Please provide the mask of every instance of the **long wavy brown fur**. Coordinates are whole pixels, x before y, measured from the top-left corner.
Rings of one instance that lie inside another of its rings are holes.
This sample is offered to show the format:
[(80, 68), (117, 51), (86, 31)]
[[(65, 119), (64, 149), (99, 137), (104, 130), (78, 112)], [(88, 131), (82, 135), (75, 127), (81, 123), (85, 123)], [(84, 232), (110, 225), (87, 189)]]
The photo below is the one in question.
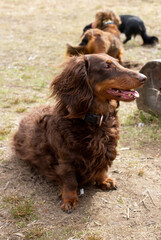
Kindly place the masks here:
[[(61, 185), (62, 195), (62, 203), (61, 208), (65, 211), (69, 213), (77, 207), (78, 203), (77, 189), (78, 185), (96, 181), (95, 182), (104, 190), (116, 188), (115, 182), (111, 179), (107, 177), (107, 170), (111, 165), (117, 154), (116, 148), (119, 135), (119, 124), (117, 116), (117, 100), (106, 93), (106, 89), (110, 87), (110, 82), (115, 85), (126, 89), (140, 86), (139, 79), (139, 74), (124, 68), (118, 64), (116, 60), (105, 54), (94, 54), (70, 58), (66, 63), (62, 72), (55, 78), (51, 84), (52, 95), (56, 100), (56, 105), (36, 108), (24, 118), (20, 121), (19, 128), (13, 138), (13, 146), (17, 156), (28, 163), (37, 167), (42, 174), (57, 182)], [(100, 114), (104, 114), (108, 118), (100, 125), (91, 123), (84, 120), (87, 113)], [(105, 68), (109, 65), (111, 66), (109, 71)]]
[(118, 59), (121, 63), (121, 57), (120, 40), (114, 35), (109, 32), (106, 32), (96, 28), (92, 29), (90, 29), (85, 32), (81, 39), (79, 46), (72, 46), (68, 44), (67, 43), (67, 48), (66, 55), (69, 56), (77, 56), (81, 54), (89, 54), (102, 53), (106, 53), (113, 57)]
[[(110, 26), (106, 25), (103, 24), (104, 20), (106, 21), (110, 20), (113, 21), (114, 25), (115, 26), (119, 26), (117, 25), (121, 24), (121, 20), (120, 17), (111, 10), (108, 10), (104, 11), (100, 11), (96, 13), (95, 19), (93, 27), (96, 28), (98, 28), (102, 30), (106, 29), (106, 28)], [(119, 34), (119, 31), (118, 32)]]
[[(122, 58), (123, 50), (122, 44), (120, 36), (120, 31), (118, 29), (118, 25), (121, 24), (121, 20), (120, 17), (111, 10), (106, 10), (108, 11), (100, 11), (96, 13), (95, 20), (93, 26), (95, 28), (97, 28), (103, 31), (110, 33), (113, 38), (113, 44), (115, 47), (114, 51), (118, 50), (118, 56), (115, 58), (118, 58), (120, 63), (122, 62)], [(104, 21), (108, 21), (109, 20), (113, 21), (113, 24), (105, 24), (104, 26)], [(109, 55), (113, 56), (110, 52)], [(117, 46), (116, 44), (115, 42), (117, 42)], [(117, 41), (116, 39), (117, 37)]]

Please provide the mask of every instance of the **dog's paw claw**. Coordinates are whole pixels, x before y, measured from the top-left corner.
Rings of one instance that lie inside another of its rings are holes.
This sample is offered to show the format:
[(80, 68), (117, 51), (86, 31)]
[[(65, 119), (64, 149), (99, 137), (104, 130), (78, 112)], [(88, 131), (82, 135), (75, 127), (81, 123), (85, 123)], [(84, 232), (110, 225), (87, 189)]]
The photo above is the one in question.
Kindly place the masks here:
[(72, 213), (72, 209), (69, 210), (68, 208), (67, 213), (70, 214)]
[(113, 190), (117, 190), (118, 188), (119, 187), (115, 186), (114, 185)]
[(73, 201), (69, 200), (71, 201), (65, 201), (63, 204), (62, 202), (61, 209), (68, 214), (71, 214), (75, 208), (76, 209), (78, 206), (78, 200), (76, 199), (71, 200)]

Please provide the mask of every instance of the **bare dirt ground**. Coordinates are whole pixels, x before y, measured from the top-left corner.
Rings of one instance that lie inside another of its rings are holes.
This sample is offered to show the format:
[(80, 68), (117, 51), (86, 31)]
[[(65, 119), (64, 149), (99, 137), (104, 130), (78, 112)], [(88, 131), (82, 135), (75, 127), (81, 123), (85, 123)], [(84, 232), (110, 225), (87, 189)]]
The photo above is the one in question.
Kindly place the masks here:
[(96, 11), (109, 8), (120, 14), (131, 14), (139, 16), (144, 20), (149, 35), (155, 35), (159, 38), (160, 42), (156, 47), (143, 47), (141, 38), (137, 37), (129, 42), (124, 47), (124, 53), (123, 60), (140, 65), (135, 69), (139, 70), (149, 60), (161, 58), (161, 21), (160, 15), (161, 9), (160, 0), (146, 0), (112, 1), (64, 0), (22, 0), (0, 0), (0, 31), (1, 35), (0, 42), (1, 47), (0, 62), (0, 109), (1, 113), (0, 126), (0, 240), (19, 240), (23, 239), (52, 240), (135, 240), (161, 240), (161, 179), (160, 175), (161, 145), (161, 121), (138, 111), (135, 103), (121, 104), (120, 110), (121, 136), (118, 148), (119, 154), (110, 171), (111, 177), (115, 178), (118, 184), (118, 191), (104, 192), (93, 186), (84, 186), (84, 195), (79, 196), (79, 208), (69, 215), (64, 213), (60, 210), (60, 192), (58, 186), (48, 181), (15, 157), (11, 151), (10, 139), (17, 126), (20, 119), (35, 106), (54, 101), (48, 99), (49, 93), (49, 86), (52, 79), (59, 71), (58, 65), (63, 62), (65, 55), (66, 43), (77, 44), (84, 26), (93, 21)]

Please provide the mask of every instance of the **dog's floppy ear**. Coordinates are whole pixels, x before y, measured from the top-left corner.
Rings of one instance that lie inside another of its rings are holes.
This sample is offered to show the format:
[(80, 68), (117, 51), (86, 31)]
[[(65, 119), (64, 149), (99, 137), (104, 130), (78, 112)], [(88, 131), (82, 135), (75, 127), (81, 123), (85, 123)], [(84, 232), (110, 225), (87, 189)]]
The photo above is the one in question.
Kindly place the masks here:
[(86, 48), (84, 47), (86, 46), (72, 46), (68, 44), (67, 45), (66, 56), (71, 56), (69, 57), (74, 56), (79, 56), (81, 54), (86, 54), (87, 52)]
[(109, 19), (111, 19), (114, 23), (114, 24), (118, 25), (121, 24), (121, 20), (119, 16), (116, 14), (114, 14), (116, 13), (111, 10), (110, 10), (108, 11), (107, 12), (108, 17), (109, 15)]
[(103, 12), (101, 11), (99, 12), (97, 12), (95, 16), (95, 19), (94, 26), (92, 27), (97, 28), (101, 29), (103, 20)]
[(58, 104), (61, 109), (64, 109), (67, 118), (79, 118), (84, 116), (87, 112), (90, 107), (91, 103), (93, 99), (93, 92), (89, 82), (88, 74), (89, 68), (89, 61), (86, 56), (82, 55), (83, 56), (74, 57), (76, 56), (69, 58), (69, 59), (63, 71), (55, 78), (51, 84), (52, 94), (52, 96), (56, 96), (58, 100)]

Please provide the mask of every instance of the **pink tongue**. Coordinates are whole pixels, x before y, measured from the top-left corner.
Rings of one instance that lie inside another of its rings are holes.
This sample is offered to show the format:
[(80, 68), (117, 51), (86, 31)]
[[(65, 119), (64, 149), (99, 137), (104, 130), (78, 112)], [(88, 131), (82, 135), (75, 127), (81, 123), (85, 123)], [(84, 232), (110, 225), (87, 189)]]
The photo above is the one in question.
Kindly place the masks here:
[(136, 91), (121, 91), (120, 95), (122, 96), (126, 96), (130, 97), (130, 95), (134, 96), (134, 98), (139, 98), (139, 93)]
[(123, 97), (124, 99), (139, 98), (139, 93), (136, 91), (125, 91), (121, 90), (117, 91), (113, 89), (108, 89), (107, 92), (113, 95)]

